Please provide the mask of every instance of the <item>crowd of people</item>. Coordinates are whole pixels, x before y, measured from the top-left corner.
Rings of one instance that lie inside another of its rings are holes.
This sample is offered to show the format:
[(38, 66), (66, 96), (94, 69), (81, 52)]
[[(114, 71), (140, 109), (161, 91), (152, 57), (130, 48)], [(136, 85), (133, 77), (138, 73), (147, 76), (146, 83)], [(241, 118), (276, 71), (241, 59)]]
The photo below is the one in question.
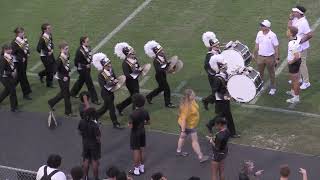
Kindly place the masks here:
[[(53, 83), (54, 76), (58, 81), (60, 90), (56, 96), (48, 100), (49, 109), (53, 111), (56, 104), (63, 99), (65, 106), (65, 115), (69, 117), (74, 115), (72, 111), (71, 97), (77, 97), (85, 82), (89, 92), (80, 92), (80, 114), (81, 120), (78, 127), (83, 142), (83, 162), (82, 167), (76, 167), (71, 170), (72, 179), (88, 178), (89, 165), (92, 165), (94, 180), (99, 179), (99, 160), (101, 156), (101, 132), (99, 126), (99, 120), (108, 110), (114, 128), (119, 129), (123, 128), (117, 120), (117, 114), (122, 116), (125, 108), (132, 104), (132, 110), (128, 116), (129, 121), (128, 126), (131, 130), (130, 137), (130, 145), (133, 155), (133, 168), (128, 172), (134, 176), (139, 176), (145, 172), (146, 132), (144, 127), (152, 121), (148, 112), (144, 107), (145, 103), (152, 104), (152, 99), (160, 93), (164, 91), (164, 104), (167, 109), (176, 107), (171, 101), (170, 87), (167, 81), (167, 75), (170, 64), (163, 47), (157, 41), (150, 41), (145, 44), (144, 49), (147, 56), (151, 58), (156, 72), (154, 76), (159, 86), (145, 96), (140, 94), (138, 77), (143, 75), (144, 67), (140, 65), (134, 48), (125, 42), (116, 44), (114, 50), (116, 55), (122, 60), (122, 68), (125, 79), (125, 83), (130, 95), (119, 104), (114, 105), (114, 89), (120, 83), (120, 79), (116, 76), (110, 60), (104, 53), (92, 54), (89, 44), (89, 36), (80, 37), (80, 45), (76, 52), (74, 64), (79, 74), (79, 78), (70, 90), (70, 75), (71, 71), (69, 45), (63, 40), (58, 47), (60, 51), (57, 60), (54, 56), (54, 47), (52, 35), (52, 26), (46, 23), (41, 26), (42, 32), (37, 47), (40, 57), (45, 69), (39, 72), (39, 79), (41, 83), (45, 83), (47, 88), (54, 88)], [(180, 132), (175, 155), (184, 157), (190, 155), (182, 150), (186, 138), (190, 136), (192, 140), (192, 146), (201, 164), (211, 159), (212, 180), (225, 180), (224, 172), (225, 160), (228, 154), (228, 142), (230, 138), (239, 138), (240, 136), (236, 131), (230, 106), (231, 97), (226, 86), (228, 79), (227, 66), (222, 55), (218, 40), (213, 32), (207, 32), (203, 34), (203, 41), (209, 52), (206, 55), (204, 68), (208, 74), (208, 78), (211, 89), (210, 95), (202, 100), (205, 109), (209, 109), (208, 104), (215, 104), (216, 116), (206, 125), (209, 132), (208, 140), (212, 147), (212, 156), (204, 155), (201, 150), (198, 140), (197, 129), (200, 117), (198, 104), (195, 99), (195, 92), (191, 89), (186, 89), (179, 106), (178, 124), (180, 128)], [(304, 15), (306, 9), (300, 6), (293, 8), (289, 18), (287, 35), (289, 39), (287, 60), (290, 76), (291, 90), (286, 93), (293, 98), (287, 99), (288, 104), (300, 102), (300, 89), (308, 89), (311, 85), (309, 79), (306, 61), (307, 51), (312, 32)], [(18, 102), (16, 94), (16, 85), (20, 83), (25, 100), (32, 100), (31, 95), (32, 91), (26, 75), (28, 59), (30, 54), (28, 41), (23, 27), (17, 27), (14, 31), (16, 36), (12, 43), (3, 45), (0, 62), (0, 71), (1, 79), (4, 89), (0, 95), (0, 103), (10, 94), (11, 112), (18, 112)], [(271, 21), (265, 20), (260, 23), (261, 31), (257, 34), (255, 50), (253, 56), (256, 61), (262, 80), (266, 66), (270, 75), (271, 84), (269, 94), (273, 96), (276, 92), (275, 75), (275, 67), (279, 62), (279, 43), (275, 34), (271, 30)], [(47, 165), (42, 166), (38, 171), (37, 180), (51, 179), (56, 180), (63, 180), (67, 177), (58, 169), (61, 163), (61, 156), (52, 154), (48, 159)], [(102, 106), (97, 110), (90, 105), (90, 101), (97, 105), (101, 104), (92, 81), (91, 68), (92, 63), (98, 70), (98, 81), (101, 88)], [(252, 174), (253, 162), (245, 162), (239, 178), (243, 180), (252, 175), (256, 177), (262, 174), (262, 170)], [(115, 166), (107, 169), (107, 176), (111, 179), (121, 180), (130, 179), (125, 172), (118, 170)], [(281, 167), (281, 180), (288, 179), (290, 172), (288, 167)], [(150, 178), (154, 180), (166, 180), (162, 173), (156, 173)], [(306, 170), (300, 169), (304, 179), (307, 179)], [(192, 177), (190, 179), (195, 180), (200, 178)], [(302, 83), (300, 86), (300, 78), (302, 78)]]

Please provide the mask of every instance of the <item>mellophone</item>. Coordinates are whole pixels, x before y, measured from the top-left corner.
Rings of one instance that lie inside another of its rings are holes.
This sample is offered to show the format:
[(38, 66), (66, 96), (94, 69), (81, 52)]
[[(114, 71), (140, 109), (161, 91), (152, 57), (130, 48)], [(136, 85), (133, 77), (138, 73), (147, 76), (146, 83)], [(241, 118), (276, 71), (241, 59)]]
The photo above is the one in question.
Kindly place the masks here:
[(221, 52), (227, 65), (227, 72), (229, 76), (227, 84), (227, 88), (229, 93), (232, 98), (238, 102), (247, 103), (254, 99), (261, 90), (263, 86), (263, 81), (261, 78), (260, 73), (251, 67), (249, 65), (252, 59), (252, 55), (248, 47), (240, 42), (241, 41), (236, 40), (235, 42), (231, 41), (224, 46), (224, 50)]

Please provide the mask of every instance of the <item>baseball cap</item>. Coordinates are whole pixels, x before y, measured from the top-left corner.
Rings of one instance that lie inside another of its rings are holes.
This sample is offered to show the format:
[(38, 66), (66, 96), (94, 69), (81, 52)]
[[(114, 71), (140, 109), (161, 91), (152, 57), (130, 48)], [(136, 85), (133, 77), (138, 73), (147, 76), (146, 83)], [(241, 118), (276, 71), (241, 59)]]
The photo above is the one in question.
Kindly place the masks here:
[(264, 20), (259, 24), (262, 26), (264, 26), (270, 28), (271, 26), (271, 22), (268, 20)]

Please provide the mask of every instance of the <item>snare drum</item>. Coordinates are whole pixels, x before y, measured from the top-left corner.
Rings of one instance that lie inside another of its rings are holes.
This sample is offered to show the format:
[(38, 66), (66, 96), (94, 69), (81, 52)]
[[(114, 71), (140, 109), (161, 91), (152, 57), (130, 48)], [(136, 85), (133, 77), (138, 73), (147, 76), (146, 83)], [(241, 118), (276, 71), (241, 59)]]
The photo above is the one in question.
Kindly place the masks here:
[(221, 53), (224, 57), (226, 62), (227, 62), (228, 70), (227, 69), (228, 74), (232, 74), (239, 68), (244, 67), (249, 65), (252, 57), (252, 55), (249, 50), (249, 48), (245, 45), (238, 41), (235, 42), (231, 41), (225, 46), (225, 50)]
[(239, 102), (249, 102), (259, 93), (263, 86), (263, 81), (260, 76), (259, 72), (253, 69), (249, 71), (247, 69), (241, 73), (236, 74), (230, 77), (228, 81), (227, 86), (228, 91), (232, 98)]

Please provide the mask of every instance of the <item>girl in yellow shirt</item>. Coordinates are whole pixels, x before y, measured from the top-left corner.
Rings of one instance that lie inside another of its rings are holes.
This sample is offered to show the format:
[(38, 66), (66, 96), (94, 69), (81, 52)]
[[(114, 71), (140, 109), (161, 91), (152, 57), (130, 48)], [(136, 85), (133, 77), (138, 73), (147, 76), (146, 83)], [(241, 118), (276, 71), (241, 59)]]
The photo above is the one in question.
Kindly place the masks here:
[(192, 144), (193, 149), (198, 156), (200, 163), (207, 161), (209, 158), (208, 156), (204, 156), (201, 151), (198, 140), (197, 132), (196, 129), (198, 125), (200, 116), (199, 113), (199, 107), (196, 101), (195, 100), (195, 95), (194, 91), (190, 89), (186, 89), (184, 95), (181, 100), (179, 110), (178, 124), (179, 124), (181, 130), (176, 154), (178, 156), (187, 156), (188, 154), (189, 153), (185, 152), (182, 151), (182, 147), (188, 135), (190, 135), (191, 136)]

